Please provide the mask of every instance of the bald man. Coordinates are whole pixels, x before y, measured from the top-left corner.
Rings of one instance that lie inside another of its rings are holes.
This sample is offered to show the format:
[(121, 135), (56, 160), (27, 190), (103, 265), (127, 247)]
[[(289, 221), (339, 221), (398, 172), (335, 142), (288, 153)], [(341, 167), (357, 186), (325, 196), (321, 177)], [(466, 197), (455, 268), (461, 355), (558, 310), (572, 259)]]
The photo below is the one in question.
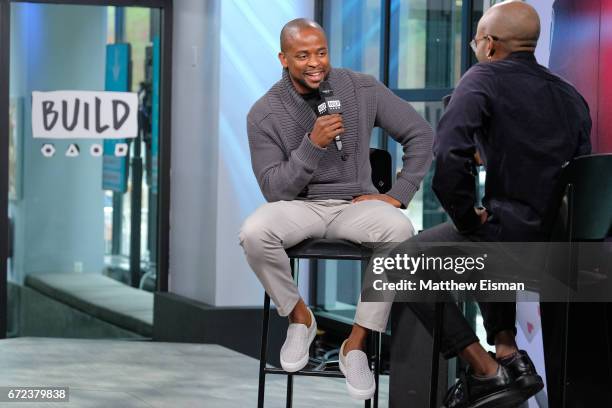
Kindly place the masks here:
[[(452, 221), (423, 232), (412, 239), (418, 241), (464, 242), (476, 241), (517, 242), (548, 241), (553, 227), (547, 217), (555, 205), (555, 195), (562, 166), (574, 157), (590, 153), (591, 121), (587, 104), (573, 86), (537, 63), (534, 54), (540, 31), (539, 19), (535, 10), (523, 1), (501, 2), (488, 9), (479, 22), (476, 35), (470, 44), (479, 62), (467, 71), (455, 89), (438, 127), (434, 149), (436, 160), (433, 189)], [(526, 352), (518, 350), (515, 340), (515, 303), (480, 303), (488, 343), (495, 346), (497, 352), (493, 357), (487, 354), (474, 333), (453, 303), (446, 305), (443, 332), (442, 351), (446, 357), (458, 355), (470, 365), (467, 375), (450, 390), (444, 403), (445, 408), (515, 407), (539, 391), (544, 385)], [(475, 208), (476, 194), (473, 168), (475, 152), (479, 152), (487, 171), (483, 208)], [(433, 304), (409, 304), (428, 329), (432, 330)]]
[[(291, 276), (290, 263), (285, 250), (309, 238), (345, 239), (356, 243), (381, 242), (402, 242), (414, 234), (410, 220), (398, 209), (409, 204), (430, 166), (432, 157), (433, 131), (429, 125), (413, 108), (372, 77), (344, 69), (330, 68), (327, 40), (321, 26), (305, 18), (288, 22), (281, 31), (279, 60), (283, 68), (282, 78), (261, 98), (254, 104), (247, 117), (247, 128), (253, 170), (267, 203), (258, 208), (243, 224), (240, 234), (240, 241), (249, 264), (274, 302), (280, 315), (288, 317), (290, 323), (280, 355), (281, 365), (286, 372), (300, 371), (309, 361), (309, 347), (316, 334), (316, 323), (314, 315), (304, 302)], [(339, 365), (346, 378), (347, 391), (355, 399), (371, 399), (377, 387), (363, 347), (369, 330), (385, 331), (391, 304), (380, 302), (358, 302), (350, 336), (340, 347)], [(375, 126), (383, 129), (403, 147), (403, 167), (391, 189), (385, 194), (379, 194), (372, 182), (369, 158), (370, 137)], [(318, 110), (322, 102), (318, 86), (326, 79), (341, 102), (343, 113), (319, 116)], [(334, 139), (341, 135), (341, 146)]]

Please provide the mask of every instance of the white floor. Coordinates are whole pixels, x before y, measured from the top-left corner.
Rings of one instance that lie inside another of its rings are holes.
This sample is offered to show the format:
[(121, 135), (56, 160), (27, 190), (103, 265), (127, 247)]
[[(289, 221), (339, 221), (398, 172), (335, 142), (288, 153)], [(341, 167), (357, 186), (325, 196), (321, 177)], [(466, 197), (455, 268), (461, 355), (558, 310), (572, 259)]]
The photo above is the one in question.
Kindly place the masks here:
[[(85, 407), (126, 408), (138, 407), (207, 408), (240, 408), (257, 407), (258, 361), (217, 345), (126, 341), (35, 338), (0, 339), (0, 386), (69, 386), (70, 403), (0, 403), (0, 407), (16, 408)], [(346, 393), (344, 380), (306, 377), (299, 377), (294, 380), (294, 408), (331, 407), (335, 408), (363, 407), (363, 402), (352, 401)], [(285, 407), (285, 376), (267, 376), (266, 408)], [(381, 377), (380, 408), (387, 407), (388, 378)]]

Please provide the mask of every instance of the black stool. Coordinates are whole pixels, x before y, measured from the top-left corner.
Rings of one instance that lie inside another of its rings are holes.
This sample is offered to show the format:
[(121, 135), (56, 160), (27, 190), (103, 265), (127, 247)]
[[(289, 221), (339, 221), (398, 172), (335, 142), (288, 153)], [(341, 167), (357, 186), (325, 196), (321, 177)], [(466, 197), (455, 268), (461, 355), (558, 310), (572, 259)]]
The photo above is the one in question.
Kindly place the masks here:
[(439, 369), (439, 357), (441, 346), (442, 331), (444, 311), (445, 304), (442, 302), (438, 302), (435, 304), (434, 321), (434, 326), (432, 334), (433, 342), (432, 346), (431, 371), (429, 401), (429, 408), (438, 408), (437, 400)]
[[(299, 259), (322, 259), (345, 260), (361, 260), (362, 272), (366, 267), (373, 252), (369, 249), (344, 240), (314, 239), (308, 239), (293, 247), (286, 250), (291, 262), (291, 271), (297, 283), (298, 265)], [(344, 378), (343, 374), (339, 371), (320, 371), (304, 369), (293, 373), (288, 373), (280, 368), (266, 368), (270, 305), (270, 298), (266, 292), (264, 299), (264, 304), (259, 373), (258, 408), (264, 408), (265, 380), (266, 374), (276, 374), (287, 375), (286, 408), (292, 407), (293, 381), (293, 375)], [(372, 332), (368, 348), (370, 356), (371, 366), (375, 378), (376, 390), (372, 400), (365, 400), (365, 408), (373, 407), (378, 408), (378, 395), (380, 364), (380, 355), (381, 333)]]

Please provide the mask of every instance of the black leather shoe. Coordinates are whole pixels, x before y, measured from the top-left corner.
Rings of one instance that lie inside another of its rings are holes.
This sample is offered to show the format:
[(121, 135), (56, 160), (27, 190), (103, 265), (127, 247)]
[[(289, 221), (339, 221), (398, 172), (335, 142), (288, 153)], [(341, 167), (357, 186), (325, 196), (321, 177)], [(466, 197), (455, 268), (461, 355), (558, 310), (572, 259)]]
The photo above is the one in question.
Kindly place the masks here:
[(500, 364), (497, 372), (494, 376), (488, 377), (482, 377), (476, 376), (468, 370), (462, 377), (446, 394), (442, 408), (516, 408), (530, 397), (524, 395), (520, 388), (514, 386), (515, 382), (508, 370)]
[(497, 359), (498, 362), (506, 368), (515, 380), (515, 386), (521, 389), (525, 394), (534, 395), (542, 389), (544, 385), (542, 378), (537, 373), (533, 363), (526, 351), (521, 350), (513, 355), (501, 359)]

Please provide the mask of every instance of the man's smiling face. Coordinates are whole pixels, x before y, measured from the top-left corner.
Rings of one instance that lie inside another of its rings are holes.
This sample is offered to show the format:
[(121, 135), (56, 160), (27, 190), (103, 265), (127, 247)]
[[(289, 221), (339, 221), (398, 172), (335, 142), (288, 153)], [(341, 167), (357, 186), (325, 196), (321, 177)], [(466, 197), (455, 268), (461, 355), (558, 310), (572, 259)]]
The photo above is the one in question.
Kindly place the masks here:
[(331, 68), (329, 62), (328, 50), (326, 37), (322, 31), (316, 28), (309, 27), (294, 32), (286, 41), (285, 49), (279, 53), (279, 58), (283, 67), (288, 69), (291, 80), (299, 94), (306, 94), (318, 89), (319, 85), (327, 76)]

